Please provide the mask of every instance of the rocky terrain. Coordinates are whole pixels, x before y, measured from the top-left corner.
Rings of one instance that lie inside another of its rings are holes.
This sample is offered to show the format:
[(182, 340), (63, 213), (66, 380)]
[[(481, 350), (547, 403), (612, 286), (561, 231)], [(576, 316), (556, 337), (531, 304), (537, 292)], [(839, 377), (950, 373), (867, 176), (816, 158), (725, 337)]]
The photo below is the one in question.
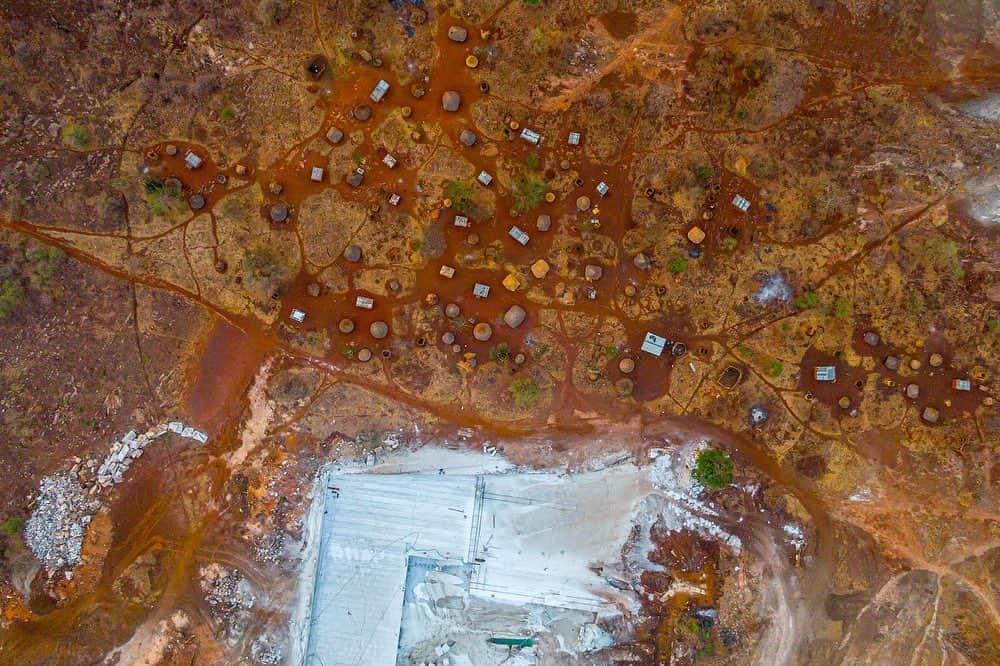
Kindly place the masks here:
[[(701, 441), (733, 463), (723, 483), (694, 487), (706, 523), (671, 532), (652, 520), (635, 534), (664, 572), (634, 582), (647, 600), (610, 634), (617, 663), (995, 663), (1000, 660), (996, 463), (1000, 356), (998, 125), (1000, 10), (989, 0), (871, 2), (812, 0), (675, 2), (542, 0), (425, 2), (254, 0), (227, 3), (12, 0), (0, 7), (0, 520), (0, 663), (282, 663), (289, 653), (290, 617), (312, 479), (330, 461), (373, 463), (428, 443), (486, 451), (526, 467), (578, 470), (615, 452), (648, 462), (650, 449), (673, 451)], [(678, 495), (657, 512), (695, 501)]]

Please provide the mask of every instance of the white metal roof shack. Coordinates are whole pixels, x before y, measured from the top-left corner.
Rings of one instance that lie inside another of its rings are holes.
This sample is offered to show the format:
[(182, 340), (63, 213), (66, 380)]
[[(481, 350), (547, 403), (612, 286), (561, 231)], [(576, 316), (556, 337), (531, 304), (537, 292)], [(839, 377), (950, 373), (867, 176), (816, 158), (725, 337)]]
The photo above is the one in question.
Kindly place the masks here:
[(454, 226), (464, 228), (469, 228), (469, 218), (465, 216), (460, 215), (456, 215), (454, 219)]
[(494, 178), (487, 172), (483, 169), (477, 177), (477, 179), (481, 184), (485, 186), (489, 186)]
[(439, 272), (440, 275), (446, 278), (453, 278), (455, 274), (455, 268), (447, 265), (442, 265)]
[(605, 182), (601, 181), (597, 185), (596, 189), (598, 193), (602, 198), (606, 197), (609, 192), (610, 188)]
[(185, 157), (185, 165), (190, 169), (195, 169), (199, 167), (202, 163), (202, 159), (196, 154), (192, 151), (188, 151)]
[(315, 182), (322, 182), (324, 175), (324, 169), (318, 167), (314, 167), (311, 169), (310, 176), (311, 180)]
[(527, 245), (530, 239), (529, 235), (522, 230), (518, 226), (513, 226), (509, 231), (509, 235), (513, 238), (520, 244), (523, 246)]
[(489, 296), (490, 286), (480, 283), (474, 283), (473, 293), (475, 297), (481, 298), (485, 298)]
[(391, 154), (387, 153), (383, 158), (383, 162), (388, 168), (393, 169), (397, 164), (397, 159)]
[(736, 195), (732, 200), (732, 204), (743, 212), (747, 212), (750, 206), (750, 202), (745, 198), (740, 195)]
[(648, 331), (641, 346), (642, 351), (643, 351), (658, 357), (661, 356), (667, 343), (667, 339)]
[(294, 321), (299, 323), (303, 322), (306, 317), (306, 313), (304, 311), (297, 309), (292, 309), (290, 314), (290, 318)]
[(388, 201), (392, 206), (398, 206), (401, 200), (401, 196), (397, 193), (393, 193), (389, 196)]
[(356, 307), (369, 310), (373, 309), (374, 305), (374, 301), (372, 298), (363, 296), (358, 296), (356, 300)]
[(837, 377), (836, 368), (833, 366), (817, 366), (814, 371), (814, 376), (817, 381), (835, 382)]
[(373, 90), (370, 95), (371, 100), (375, 102), (379, 102), (382, 100), (389, 89), (390, 85), (387, 81), (380, 79)]
[(577, 132), (570, 132), (568, 139), (568, 144), (574, 146), (580, 145), (581, 139), (581, 134)]
[(527, 128), (523, 128), (520, 134), (520, 138), (534, 145), (538, 145), (541, 140), (541, 135), (534, 131)]

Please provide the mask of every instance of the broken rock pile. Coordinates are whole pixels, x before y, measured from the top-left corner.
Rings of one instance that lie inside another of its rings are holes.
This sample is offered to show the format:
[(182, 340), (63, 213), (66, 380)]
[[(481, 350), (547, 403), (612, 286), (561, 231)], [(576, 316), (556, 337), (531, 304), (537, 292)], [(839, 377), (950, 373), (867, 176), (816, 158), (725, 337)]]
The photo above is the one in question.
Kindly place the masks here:
[(24, 539), (31, 552), (42, 561), (50, 572), (66, 567), (74, 567), (79, 561), (87, 525), (91, 522), (92, 514), (100, 507), (98, 503), (88, 501), (81, 486), (74, 475), (64, 472), (51, 475), (42, 479), (36, 506), (25, 526)]
[(129, 431), (121, 440), (113, 443), (109, 454), (99, 468), (97, 474), (97, 484), (101, 487), (106, 488), (121, 482), (133, 461), (139, 458), (149, 444), (168, 432), (173, 432), (183, 437), (194, 440), (201, 444), (206, 443), (208, 438), (206, 433), (177, 421), (160, 424), (140, 435), (133, 431)]

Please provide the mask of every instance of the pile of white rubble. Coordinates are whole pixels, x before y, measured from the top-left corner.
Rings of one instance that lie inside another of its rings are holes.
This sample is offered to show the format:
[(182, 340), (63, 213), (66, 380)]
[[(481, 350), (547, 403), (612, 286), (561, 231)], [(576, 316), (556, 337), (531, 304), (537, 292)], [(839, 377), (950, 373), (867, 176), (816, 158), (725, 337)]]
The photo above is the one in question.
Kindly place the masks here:
[(201, 444), (205, 444), (208, 440), (208, 435), (202, 431), (177, 421), (172, 421), (157, 425), (141, 435), (134, 431), (129, 431), (121, 440), (112, 443), (110, 452), (97, 471), (97, 484), (101, 487), (106, 488), (121, 482), (133, 461), (139, 458), (148, 445), (168, 432), (173, 432), (185, 438), (191, 439)]

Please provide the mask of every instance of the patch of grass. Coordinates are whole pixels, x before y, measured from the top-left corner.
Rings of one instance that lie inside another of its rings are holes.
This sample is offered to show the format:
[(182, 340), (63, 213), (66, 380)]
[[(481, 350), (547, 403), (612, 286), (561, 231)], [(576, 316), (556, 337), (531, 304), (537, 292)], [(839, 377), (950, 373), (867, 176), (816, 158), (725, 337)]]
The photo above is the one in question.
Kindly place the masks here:
[(539, 5), (540, 4), (540, 0), (523, 0), (526, 5), (535, 6)]
[(965, 271), (959, 266), (955, 266), (951, 271), (952, 277), (959, 280), (963, 279), (965, 276)]
[(61, 137), (64, 144), (72, 148), (80, 149), (86, 147), (90, 142), (90, 134), (88, 129), (83, 125), (70, 120), (61, 130)]
[(509, 391), (516, 406), (523, 409), (532, 407), (536, 404), (540, 396), (540, 389), (536, 382), (529, 378), (519, 378), (510, 384)]
[(537, 170), (539, 166), (539, 159), (538, 155), (534, 153), (530, 153), (526, 159), (526, 163), (529, 169), (533, 170)]
[(991, 333), (995, 333), (1000, 331), (1000, 319), (992, 318), (987, 321), (987, 328)]
[(466, 180), (460, 179), (447, 181), (444, 186), (444, 193), (445, 197), (451, 200), (454, 208), (460, 211), (466, 210), (469, 206), (473, 197), (474, 189), (472, 183)]
[(750, 359), (753, 355), (752, 349), (741, 343), (735, 346), (740, 353)]
[(2, 529), (7, 535), (12, 536), (19, 534), (23, 531), (25, 521), (23, 519), (15, 517), (10, 517), (3, 521), (2, 525)]
[(695, 169), (695, 176), (700, 180), (707, 180), (711, 175), (711, 169), (707, 166), (700, 166)]
[(772, 358), (767, 360), (765, 363), (765, 371), (770, 377), (777, 378), (782, 375), (784, 370), (783, 364), (781, 361)]
[(666, 268), (673, 274), (677, 275), (684, 272), (688, 266), (688, 260), (682, 256), (677, 256), (669, 261)]
[(737, 239), (730, 236), (726, 236), (722, 242), (724, 249), (731, 252), (735, 251), (738, 246), (738, 242)]
[(341, 354), (348, 359), (353, 359), (355, 356), (355, 351), (353, 347), (349, 345), (344, 345), (341, 350)]
[(619, 351), (616, 346), (612, 345), (607, 345), (604, 350), (606, 356), (610, 359), (616, 358), (619, 354)]
[(697, 456), (695, 467), (692, 471), (692, 477), (705, 487), (714, 490), (718, 490), (724, 488), (732, 483), (734, 468), (733, 462), (725, 452), (707, 448), (700, 450)]
[(5, 279), (0, 284), (0, 319), (3, 319), (11, 315), (24, 301), (24, 290), (19, 281), (12, 279)]
[(144, 181), (144, 186), (146, 193), (146, 199), (151, 211), (154, 215), (163, 215), (171, 208), (182, 199), (183, 194), (181, 188), (175, 184), (167, 185), (161, 180), (147, 177)]
[(848, 299), (841, 297), (837, 297), (834, 302), (833, 309), (835, 317), (843, 319), (847, 318), (852, 314), (853, 310), (852, 304)]
[(218, 116), (219, 120), (225, 122), (230, 122), (236, 118), (236, 114), (234, 109), (229, 106), (226, 106), (219, 110)]
[(819, 302), (818, 295), (814, 292), (810, 291), (806, 291), (796, 298), (794, 303), (797, 308), (801, 310), (809, 309), (817, 306)]
[(513, 204), (513, 209), (517, 215), (531, 210), (539, 205), (543, 200), (549, 189), (547, 184), (539, 174), (531, 173), (515, 182), (512, 194)]
[(510, 351), (508, 343), (500, 343), (491, 348), (489, 353), (490, 359), (499, 363), (502, 365), (506, 365), (510, 358)]

